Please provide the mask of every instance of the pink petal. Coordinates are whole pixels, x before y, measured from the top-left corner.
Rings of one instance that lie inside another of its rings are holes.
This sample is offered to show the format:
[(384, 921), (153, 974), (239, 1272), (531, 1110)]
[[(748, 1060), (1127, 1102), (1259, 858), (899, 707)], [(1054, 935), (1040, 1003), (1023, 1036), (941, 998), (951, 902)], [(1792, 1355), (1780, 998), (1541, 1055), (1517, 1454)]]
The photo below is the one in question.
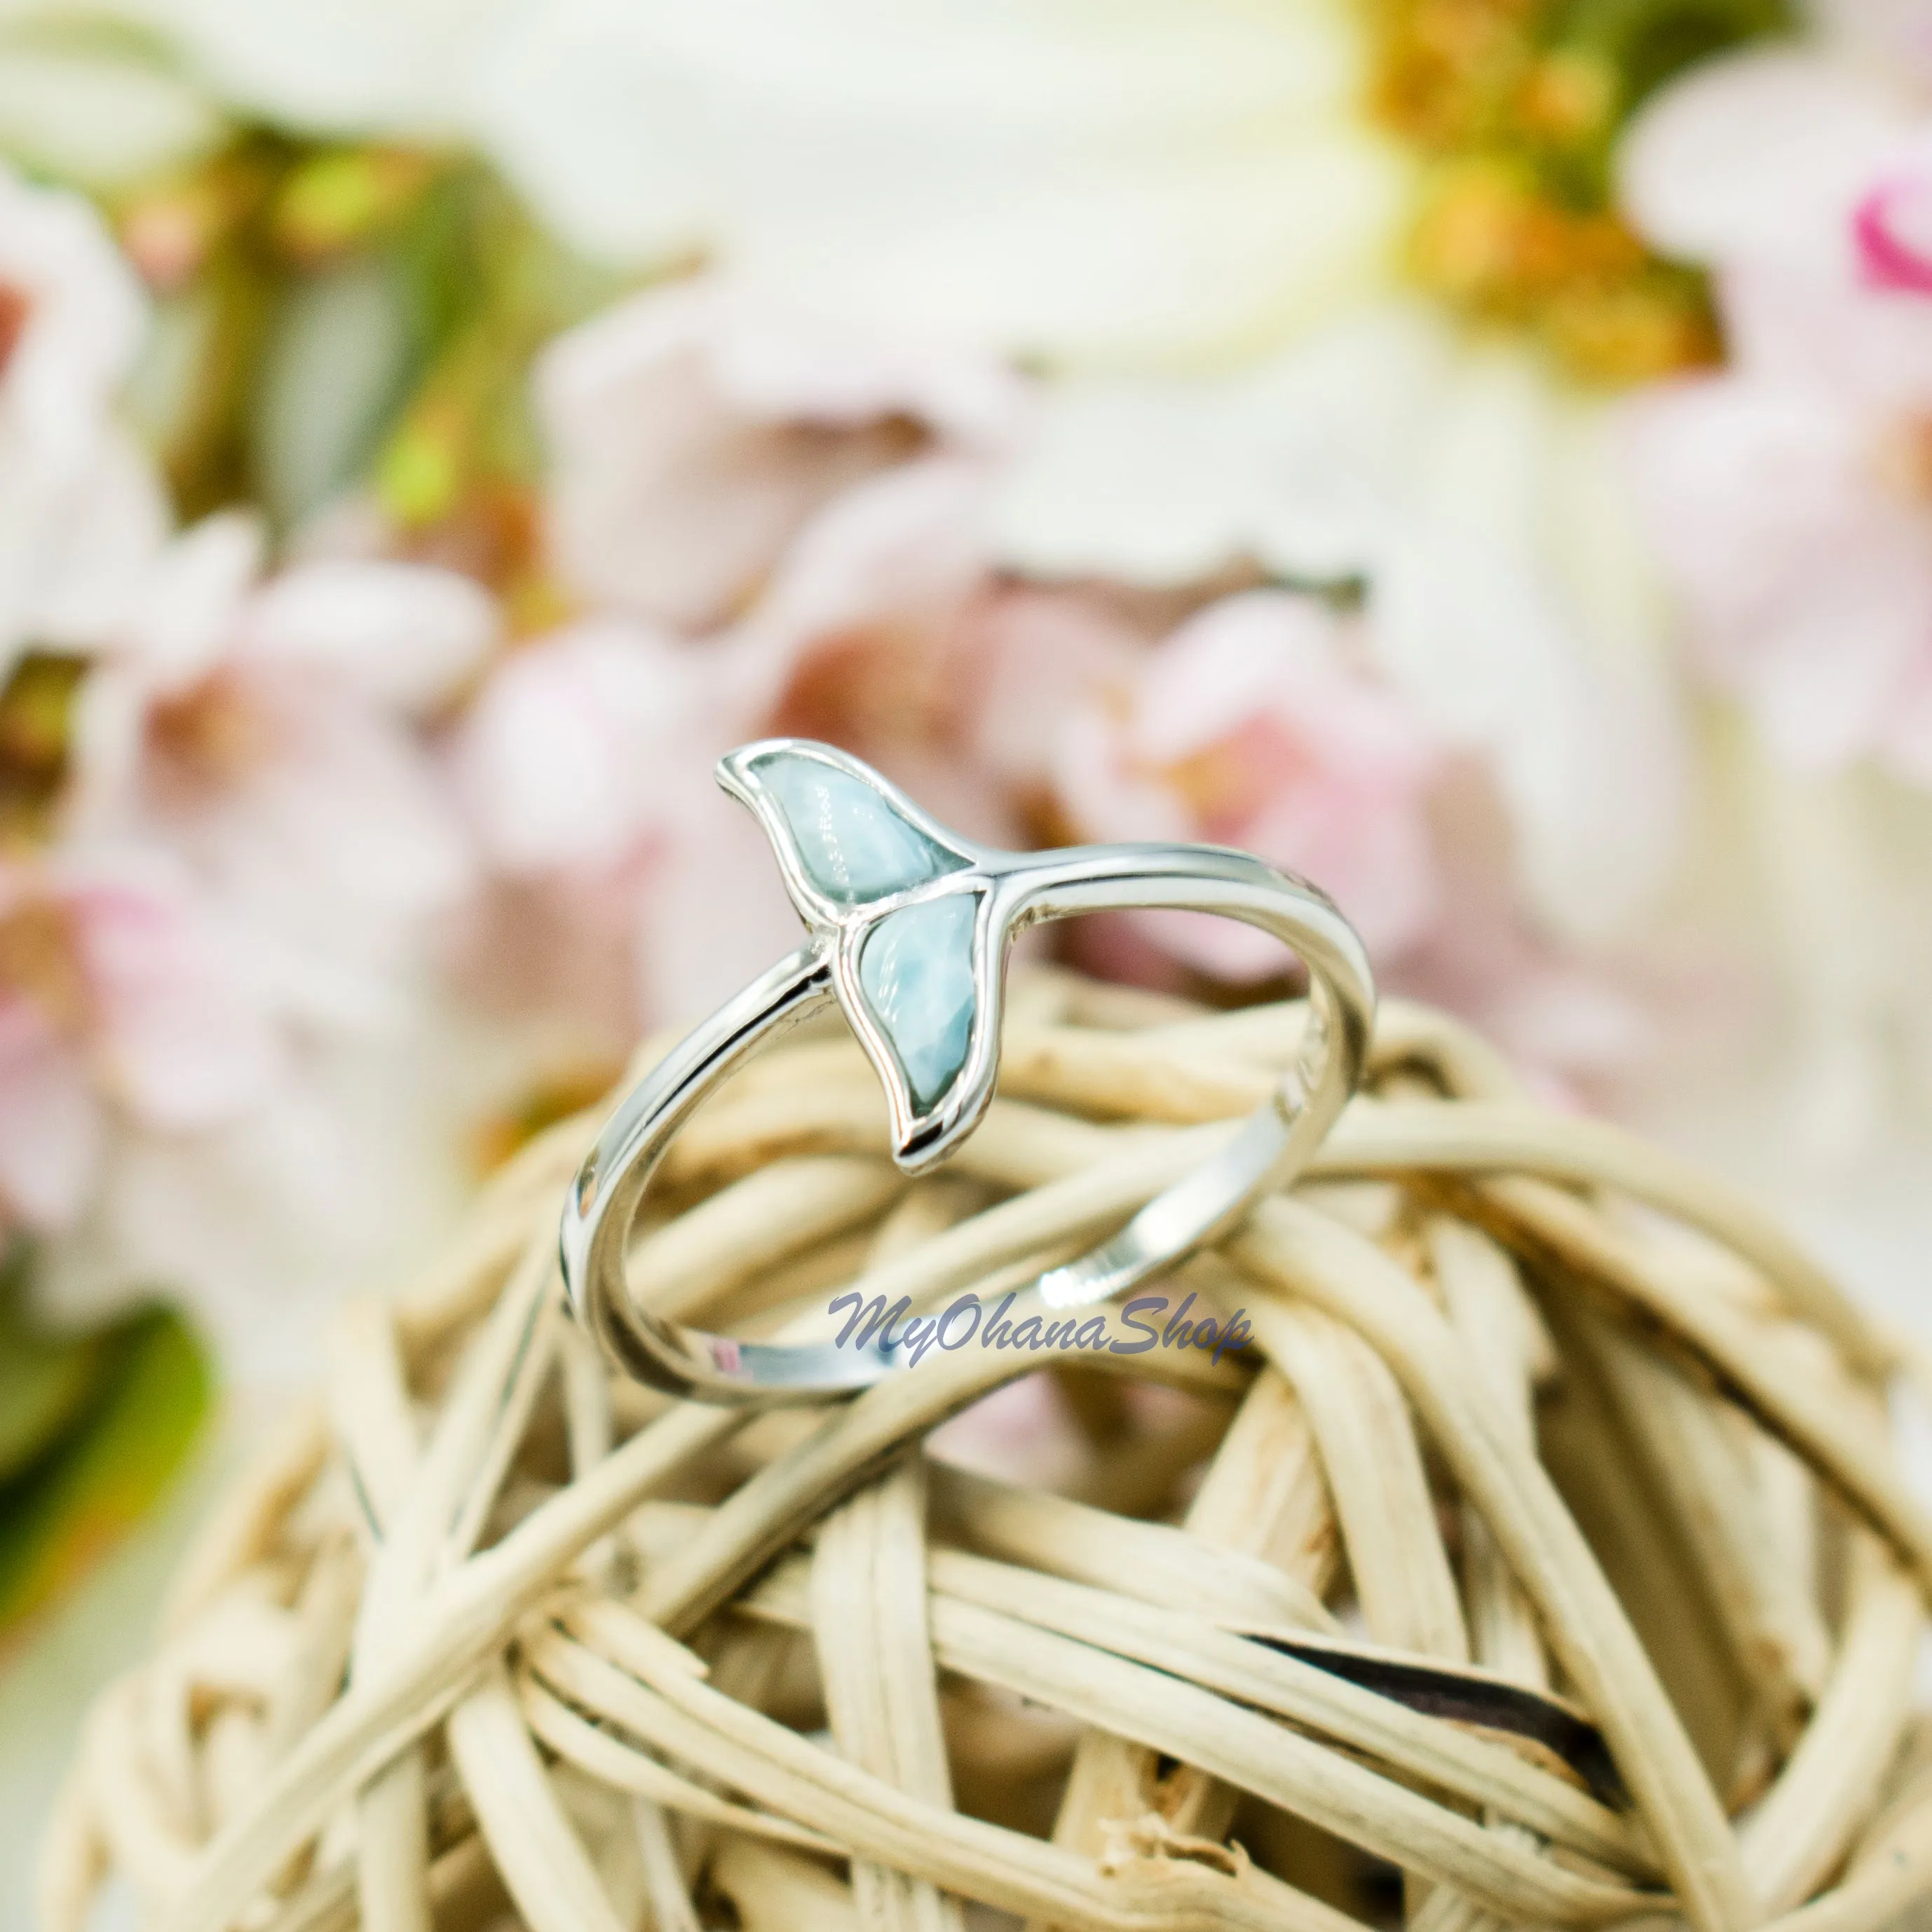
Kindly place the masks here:
[(1256, 592), (1220, 599), (1180, 626), (1151, 658), (1138, 687), (1132, 736), (1138, 754), (1163, 764), (1184, 757), (1236, 730), (1248, 718), (1268, 709), (1279, 692), (1288, 662), (1305, 649), (1333, 650), (1334, 621), (1309, 598), (1272, 592)]
[(562, 575), (590, 598), (684, 628), (704, 629), (723, 620), (752, 593), (800, 524), (842, 486), (878, 466), (881, 452), (866, 442), (810, 432), (743, 410), (719, 389), (711, 355), (717, 312), (707, 290), (688, 287), (640, 297), (562, 338), (547, 350), (537, 372), (538, 394), (551, 457), (549, 537)]
[(1830, 272), (1849, 265), (1844, 220), (1874, 172), (1910, 131), (1910, 119), (1897, 102), (1850, 69), (1813, 52), (1773, 46), (1699, 64), (1643, 108), (1624, 136), (1619, 149), (1619, 185), (1624, 206), (1648, 239), (1666, 253), (1706, 262), (1740, 259), (1802, 262)]
[(174, 542), (158, 563), (122, 646), (148, 686), (164, 692), (182, 688), (205, 673), (228, 645), (244, 598), (260, 568), (266, 539), (259, 520), (250, 513), (231, 510), (211, 515)]
[(647, 880), (634, 901), (633, 950), (638, 1009), (650, 1024), (694, 1023), (795, 947), (802, 937), (797, 918), (772, 863), (770, 846), (755, 821), (734, 802), (707, 788), (667, 823), (652, 851)]
[(801, 531), (759, 605), (733, 641), (735, 698), (749, 717), (771, 712), (815, 648), (875, 627), (908, 635), (947, 626), (959, 615), (984, 569), (980, 523), (986, 474), (978, 464), (940, 455), (904, 464), (853, 486), (824, 508)]
[(688, 281), (635, 296), (557, 337), (544, 350), (534, 373), (536, 400), (545, 429), (552, 436), (570, 441), (597, 436), (608, 428), (611, 400), (643, 372), (654, 375), (666, 364), (683, 358), (710, 338), (719, 324), (716, 289), (704, 281)]
[(1058, 734), (1053, 774), (1060, 802), (1086, 838), (1108, 842), (1187, 841), (1196, 830), (1190, 814), (1174, 792), (1129, 760), (1118, 724), (1096, 706), (1077, 710), (1064, 720)]
[(901, 462), (918, 441), (936, 437), (982, 449), (1004, 445), (1018, 416), (1019, 386), (994, 360), (878, 346), (790, 318), (754, 312), (721, 285), (703, 281), (641, 295), (562, 337), (545, 352), (536, 377), (539, 406), (553, 458), (550, 538), (562, 572), (588, 596), (686, 629), (710, 628), (746, 606), (809, 519), (844, 490)]
[(1720, 636), (1748, 635), (1802, 584), (1832, 568), (1839, 550), (1865, 523), (1869, 505), (1862, 425), (1830, 395), (1792, 385), (1717, 377), (1653, 391), (1626, 418), (1637, 503), (1648, 532), (1704, 623)]
[(94, 1026), (105, 1081), (139, 1118), (164, 1129), (196, 1129), (233, 1118), (262, 1102), (284, 1072), (281, 1046), (258, 988), (248, 982), (241, 948), (185, 903), (143, 885), (98, 880), (76, 893), (77, 940), (97, 1009)]
[(1932, 788), (1932, 648), (1920, 652), (1891, 701), (1882, 734), (1882, 754), (1891, 767), (1919, 788)]
[(1895, 708), (1903, 688), (1932, 649), (1932, 559), (1919, 548), (1887, 544), (1882, 529), (1842, 555), (1828, 572), (1801, 586), (1766, 622), (1747, 650), (1733, 653), (1733, 676), (1773, 746), (1793, 763), (1814, 767), (1834, 765), (1875, 749), (1888, 739), (1898, 723)]
[(968, 755), (974, 767), (1011, 790), (1037, 789), (1049, 782), (1055, 736), (1062, 720), (1111, 686), (1125, 686), (1147, 644), (1141, 632), (1099, 598), (1080, 592), (1004, 586), (968, 605), (959, 632), (961, 653), (970, 677)]
[(1021, 427), (1027, 399), (1022, 383), (994, 356), (896, 339), (863, 339), (844, 328), (802, 316), (781, 316), (737, 298), (727, 298), (722, 316), (715, 365), (721, 388), (736, 406), (761, 416), (856, 427), (896, 416), (912, 418), (948, 440), (994, 448), (1010, 444)]
[[(1275, 592), (1225, 598), (1189, 620), (1146, 659), (1137, 676), (1125, 725), (1100, 704), (1082, 707), (1062, 730), (1056, 772), (1062, 802), (1090, 836), (1118, 838), (1203, 838), (1238, 845), (1322, 884), (1356, 920), (1372, 950), (1391, 953), (1414, 944), (1438, 915), (1440, 892), (1427, 802), (1442, 760), (1436, 740), (1404, 700), (1349, 658), (1350, 630), (1311, 599)], [(1164, 913), (1141, 917), (1137, 927), (1179, 958), (1216, 976), (1245, 981), (1282, 972), (1288, 962), (1278, 944), (1231, 922)]]
[(1932, 646), (1932, 552), (1917, 508), (1885, 488), (1871, 424), (1826, 395), (1792, 386), (1733, 378), (1706, 381), (1654, 397), (1630, 418), (1639, 505), (1695, 620), (1707, 663), (1750, 701), (1765, 730), (1786, 754), (1807, 765), (1834, 763), (1871, 748), (1886, 733), (1889, 710), (1911, 668)]
[(242, 629), (246, 646), (266, 657), (322, 668), (367, 700), (400, 712), (421, 715), (447, 700), (481, 665), (496, 639), (500, 622), (494, 602), (478, 584), (452, 571), (390, 561), (336, 560), (299, 565), (283, 572), (253, 598)]
[(1292, 958), (1279, 942), (1255, 928), (1200, 913), (1163, 911), (1136, 912), (1129, 916), (1136, 928), (1168, 956), (1207, 976), (1235, 985), (1248, 984), (1286, 974), (1293, 968)]
[(571, 1050), (591, 1055), (628, 1053), (650, 1020), (640, 1004), (634, 954), (639, 901), (650, 890), (652, 850), (641, 845), (622, 862), (602, 872), (574, 872), (529, 877), (496, 876), (459, 916), (451, 936), (453, 979), (466, 999), (487, 1013), (556, 1019)]
[(423, 918), (452, 904), (472, 883), (473, 860), (458, 812), (414, 732), (316, 674), (265, 667), (258, 658), (248, 668), (243, 698), (253, 704), (273, 748), (254, 768), (206, 800), (178, 833), (229, 902), (266, 930), (302, 938), (322, 950), (375, 956), (393, 954), (414, 934)]
[(1366, 773), (1316, 779), (1285, 790), (1249, 829), (1247, 843), (1261, 855), (1322, 885), (1352, 920), (1372, 955), (1386, 958), (1416, 944), (1442, 914), (1442, 898), (1435, 845), (1426, 814), (1426, 767), (1379, 789)]
[(0, 1196), (14, 1214), (37, 1230), (54, 1232), (71, 1224), (83, 1205), (98, 1168), (104, 1136), (102, 1120), (82, 1060), (31, 1001), (16, 996), (0, 999)]
[(1828, 279), (1789, 269), (1753, 266), (1728, 268), (1718, 280), (1735, 373), (1746, 378), (1774, 382), (1837, 400), (1846, 409), (1890, 413), (1902, 410), (1922, 415), (1932, 408), (1932, 334), (1924, 304), (1916, 297), (1858, 283), (1852, 277)]
[(1880, 181), (1866, 192), (1853, 212), (1852, 224), (1862, 267), (1868, 281), (1877, 288), (1921, 296), (1932, 294), (1932, 179), (1922, 168)]
[(585, 622), (517, 651), (502, 661), (465, 718), (453, 746), (453, 769), (459, 794), (488, 859), (506, 872), (529, 876), (558, 868), (594, 870), (616, 862), (660, 818), (681, 784), (698, 782), (697, 764), (725, 747), (712, 744), (705, 723), (706, 683), (698, 662), (658, 632), (608, 620)]

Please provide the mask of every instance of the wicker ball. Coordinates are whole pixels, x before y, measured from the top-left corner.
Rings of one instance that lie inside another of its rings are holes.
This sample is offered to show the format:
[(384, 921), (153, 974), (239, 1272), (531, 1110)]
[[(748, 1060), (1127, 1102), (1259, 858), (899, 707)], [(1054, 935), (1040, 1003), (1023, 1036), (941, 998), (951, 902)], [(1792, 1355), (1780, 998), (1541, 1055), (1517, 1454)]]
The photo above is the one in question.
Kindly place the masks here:
[[(1884, 1398), (1904, 1352), (1755, 1209), (1618, 1130), (1534, 1106), (1482, 1043), (1438, 1014), (1390, 1002), (1380, 1018), (1371, 1079), (1303, 1182), (1170, 1280), (1157, 1346), (933, 1347), (916, 1369), (844, 1402), (760, 1414), (672, 1401), (611, 1377), (562, 1306), (554, 1259), (558, 1202), (597, 1118), (565, 1122), (501, 1169), (439, 1263), (402, 1294), (343, 1310), (320, 1395), (286, 1424), (215, 1513), (176, 1582), (154, 1657), (100, 1696), (44, 1852), (45, 1932), (78, 1932), (110, 1870), (165, 1932), (455, 1932), (520, 1922), (540, 1932), (1035, 1925), (1099, 1932), (1330, 1932), (1402, 1922), (1420, 1932), (1677, 1917), (1702, 1932), (1864, 1932), (1932, 1894), (1932, 1732), (1912, 1709), (1932, 1528), (1900, 1477)], [(818, 1323), (848, 1285), (931, 1313), (968, 1294), (988, 1304), (1092, 1238), (1226, 1135), (1293, 1057), (1305, 1015), (1294, 1003), (1222, 1015), (1042, 972), (1016, 980), (999, 1099), (944, 1174), (909, 1183), (890, 1165), (876, 1082), (842, 1032), (816, 1031), (758, 1060), (686, 1132), (632, 1258), (637, 1291), (667, 1312), (755, 1335)]]

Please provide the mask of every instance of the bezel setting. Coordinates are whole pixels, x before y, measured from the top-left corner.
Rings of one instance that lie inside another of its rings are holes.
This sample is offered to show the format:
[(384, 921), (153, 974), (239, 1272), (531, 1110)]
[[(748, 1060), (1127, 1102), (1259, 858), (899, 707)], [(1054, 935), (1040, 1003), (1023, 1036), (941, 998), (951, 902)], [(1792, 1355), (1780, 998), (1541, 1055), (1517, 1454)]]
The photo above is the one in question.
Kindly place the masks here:
[[(893, 1160), (902, 1172), (916, 1175), (942, 1161), (982, 1119), (996, 1086), (1006, 956), (1012, 935), (1000, 886), (1019, 856), (980, 846), (940, 824), (870, 767), (830, 746), (793, 740), (764, 740), (739, 748), (720, 760), (716, 770), (720, 786), (753, 812), (766, 834), (792, 904), (829, 966), (839, 1005), (881, 1082), (890, 1114)], [(908, 908), (962, 894), (976, 899), (970, 944), (971, 1016), (964, 1062), (933, 1105), (920, 1109), (896, 1049), (866, 994), (860, 974), (860, 954), (886, 916)], [(816, 885), (801, 851), (790, 814), (761, 770), (780, 760), (820, 764), (862, 786), (878, 802), (960, 865), (904, 888), (848, 905), (834, 899)]]

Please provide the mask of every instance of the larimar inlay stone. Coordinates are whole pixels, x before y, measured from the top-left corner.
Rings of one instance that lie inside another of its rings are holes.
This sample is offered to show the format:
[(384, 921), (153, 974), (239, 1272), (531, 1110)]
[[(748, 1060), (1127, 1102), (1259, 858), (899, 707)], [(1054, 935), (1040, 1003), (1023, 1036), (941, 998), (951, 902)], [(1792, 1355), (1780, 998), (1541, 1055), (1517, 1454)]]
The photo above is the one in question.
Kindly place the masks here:
[(967, 1058), (975, 1003), (971, 945), (980, 895), (962, 891), (899, 909), (881, 916), (865, 940), (858, 974), (866, 998), (898, 1057), (918, 1113), (928, 1112), (958, 1075)]
[(760, 760), (755, 770), (787, 821), (801, 868), (814, 887), (836, 904), (856, 906), (964, 868), (968, 861), (929, 838), (868, 784), (819, 760), (781, 754)]

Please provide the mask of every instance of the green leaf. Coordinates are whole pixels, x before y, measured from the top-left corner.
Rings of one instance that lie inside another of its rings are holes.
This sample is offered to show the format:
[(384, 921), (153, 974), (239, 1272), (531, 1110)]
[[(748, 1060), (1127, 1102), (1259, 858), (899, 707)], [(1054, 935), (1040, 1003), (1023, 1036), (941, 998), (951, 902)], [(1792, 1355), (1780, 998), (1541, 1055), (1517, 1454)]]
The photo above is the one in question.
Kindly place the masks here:
[(0, 1486), (0, 1643), (16, 1636), (22, 1622), (64, 1591), (152, 1506), (188, 1454), (210, 1406), (212, 1380), (206, 1354), (187, 1324), (171, 1310), (149, 1307), (91, 1341), (98, 1355), (88, 1402), (61, 1438)]
[(44, 1332), (26, 1318), (23, 1305), (33, 1250), (30, 1244), (17, 1240), (0, 1252), (0, 1490), (51, 1447), (82, 1412), (96, 1388), (103, 1365), (102, 1339), (98, 1334), (64, 1336)]
[(1789, 30), (1791, 11), (1784, 0), (1572, 0), (1555, 10), (1554, 43), (1570, 50), (1593, 53), (1610, 62), (1620, 77), (1620, 110), (1627, 114), (1664, 84), (1696, 62), (1754, 39)]
[(412, 386), (418, 370), (406, 302), (399, 279), (380, 258), (353, 255), (322, 273), (291, 282), (276, 314), (262, 368), (253, 428), (252, 468), (271, 513), (286, 525), (318, 507), (359, 476)]
[(84, 1410), (98, 1378), (104, 1352), (100, 1338), (92, 1336), (58, 1340), (8, 1332), (0, 1338), (0, 1490), (51, 1446)]

